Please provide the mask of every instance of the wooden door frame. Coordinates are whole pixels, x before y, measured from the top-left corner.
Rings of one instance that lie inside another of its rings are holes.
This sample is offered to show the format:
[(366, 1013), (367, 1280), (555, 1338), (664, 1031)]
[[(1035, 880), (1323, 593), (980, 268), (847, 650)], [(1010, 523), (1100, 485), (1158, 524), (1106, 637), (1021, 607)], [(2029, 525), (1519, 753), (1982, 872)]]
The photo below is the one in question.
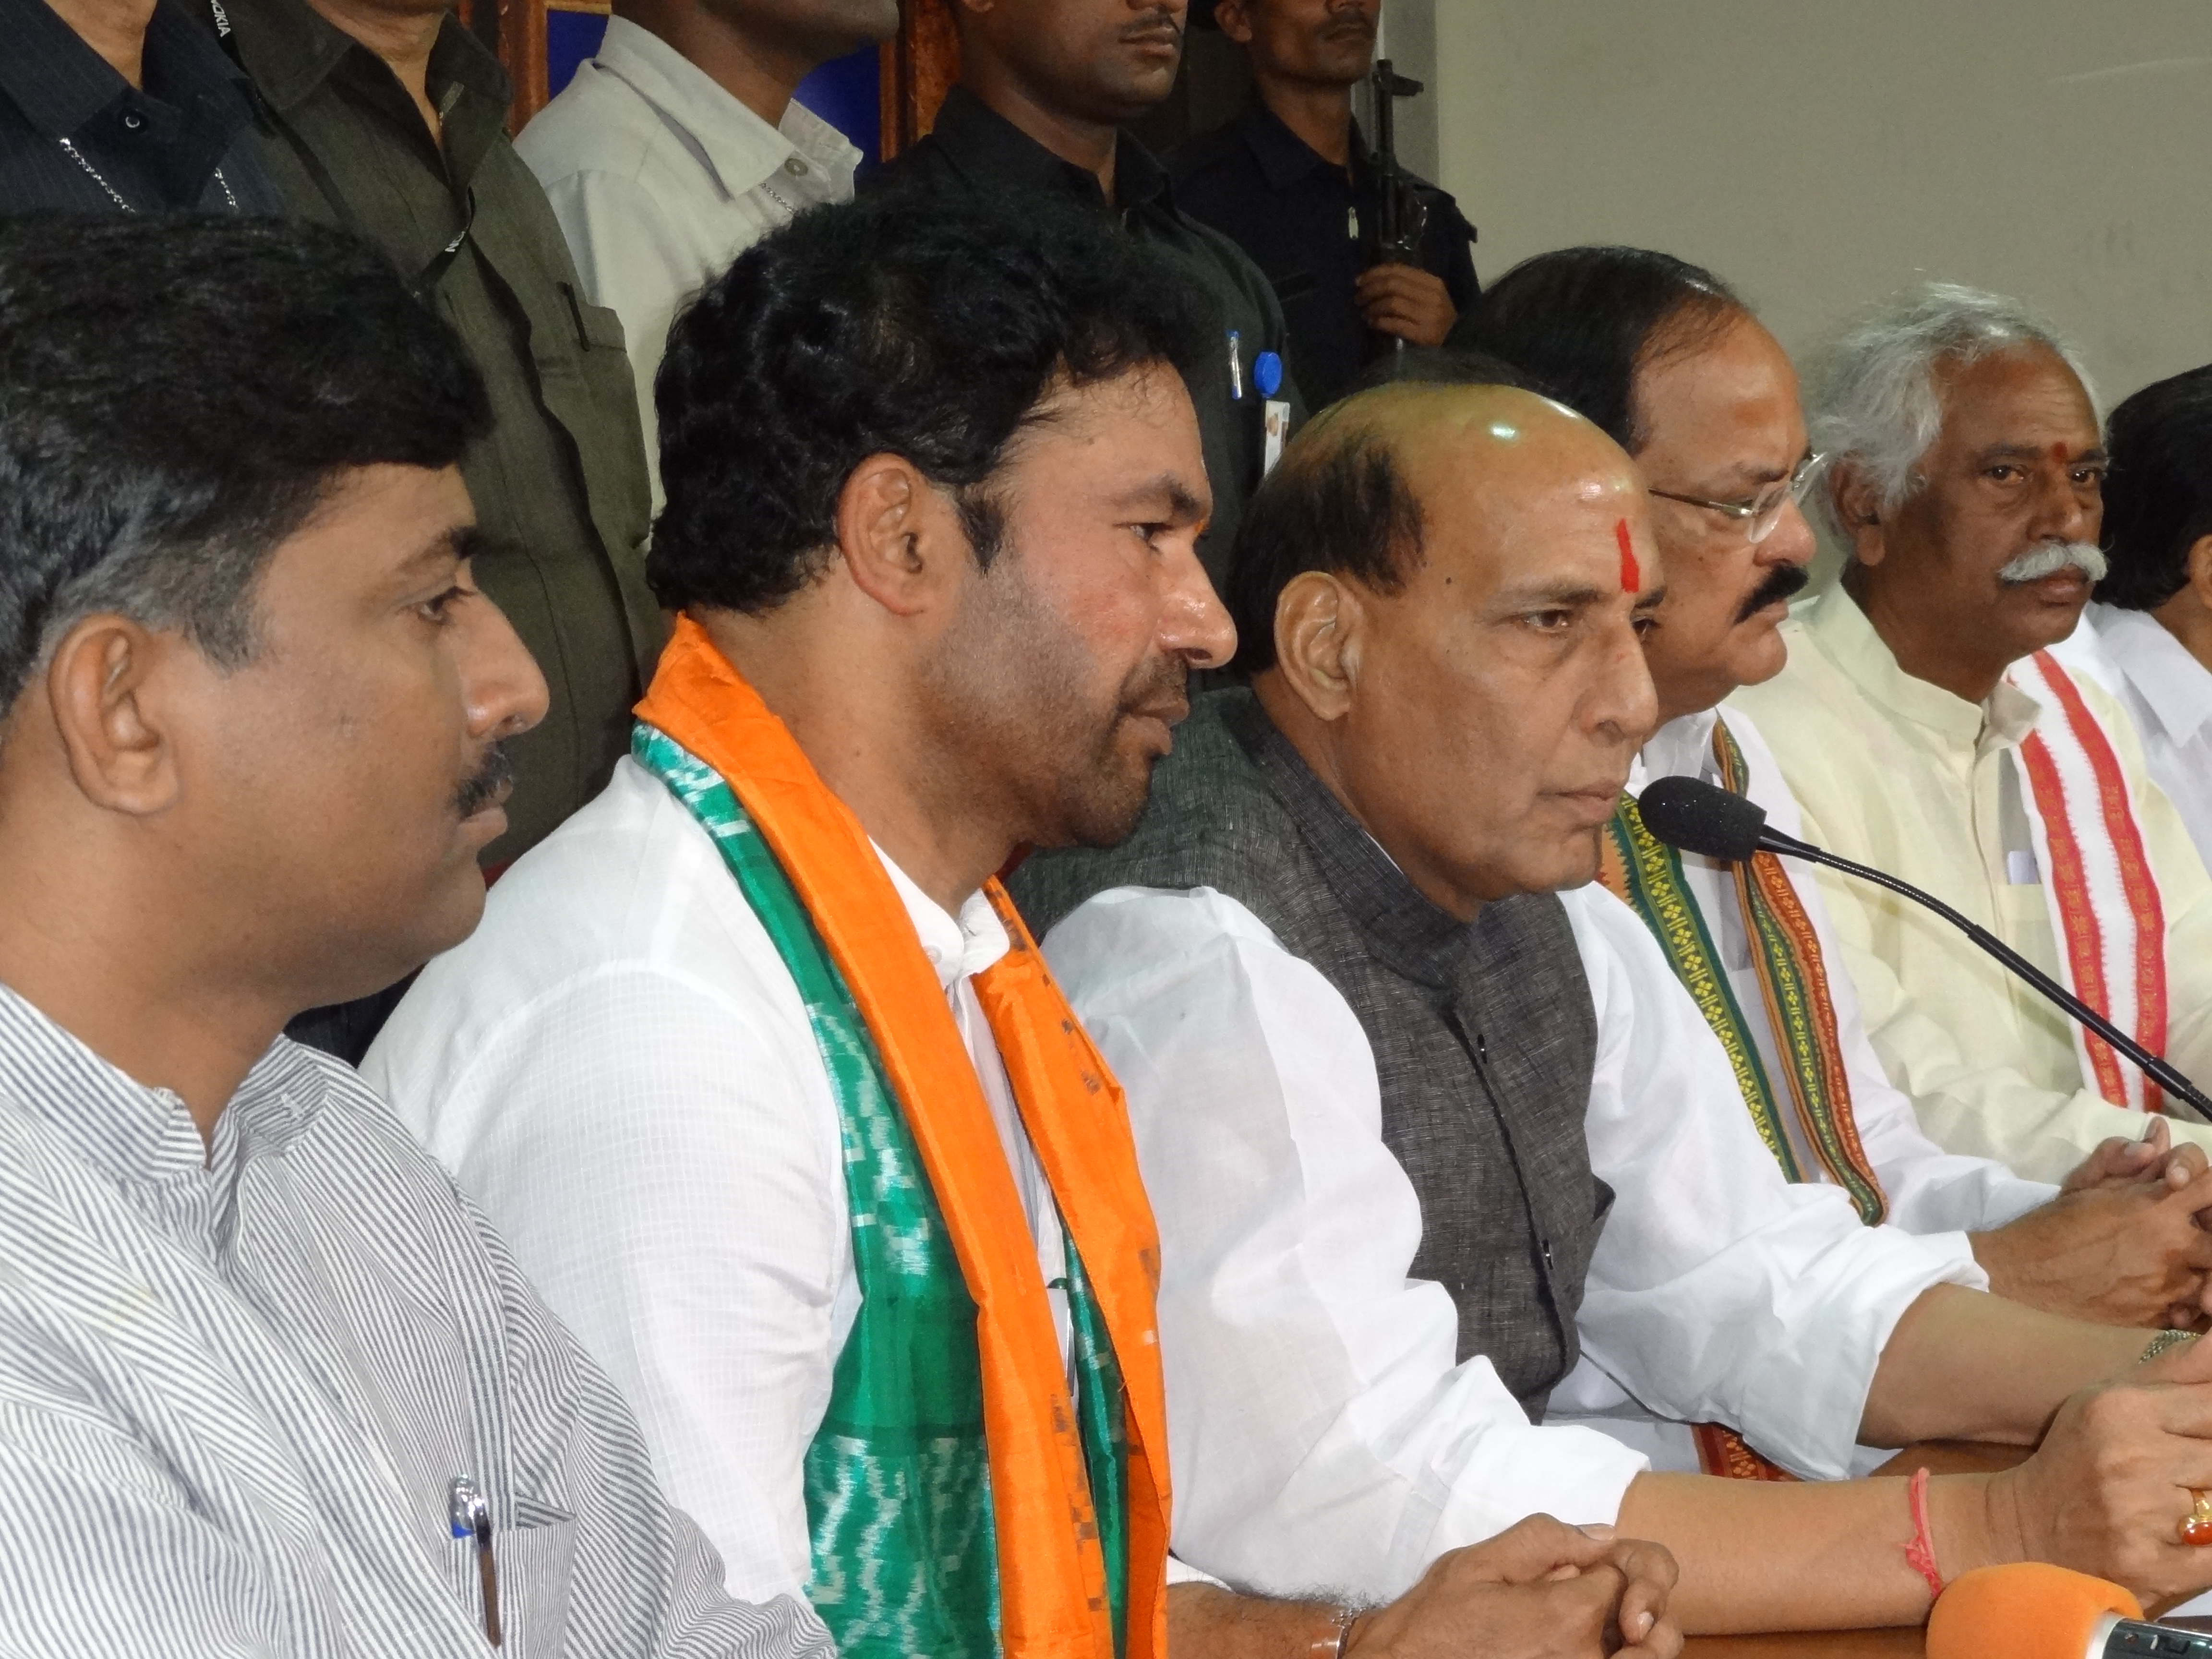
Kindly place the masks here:
[(897, 36), (880, 47), (881, 159), (886, 161), (927, 135), (947, 93), (957, 79), (959, 65), (958, 43), (949, 0), (901, 0), (901, 27)]
[[(897, 35), (879, 48), (881, 160), (889, 160), (928, 133), (946, 94), (958, 76), (958, 44), (948, 0), (900, 0), (901, 24)], [(462, 21), (495, 48), (514, 89), (508, 122), (510, 134), (518, 132), (549, 100), (547, 12), (552, 10), (607, 13), (609, 0), (455, 0)]]

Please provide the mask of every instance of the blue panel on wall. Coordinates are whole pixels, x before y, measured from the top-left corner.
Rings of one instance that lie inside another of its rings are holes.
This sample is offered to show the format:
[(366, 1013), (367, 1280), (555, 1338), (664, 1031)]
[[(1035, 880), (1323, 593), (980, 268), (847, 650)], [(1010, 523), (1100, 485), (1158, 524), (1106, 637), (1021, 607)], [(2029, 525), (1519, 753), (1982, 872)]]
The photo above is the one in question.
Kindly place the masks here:
[(796, 92), (799, 102), (839, 130), (861, 151), (866, 164), (872, 164), (880, 155), (879, 57), (878, 49), (872, 46), (822, 65), (802, 82)]
[(609, 21), (605, 14), (549, 9), (546, 19), (549, 95), (557, 95), (573, 77), (580, 64), (597, 52)]

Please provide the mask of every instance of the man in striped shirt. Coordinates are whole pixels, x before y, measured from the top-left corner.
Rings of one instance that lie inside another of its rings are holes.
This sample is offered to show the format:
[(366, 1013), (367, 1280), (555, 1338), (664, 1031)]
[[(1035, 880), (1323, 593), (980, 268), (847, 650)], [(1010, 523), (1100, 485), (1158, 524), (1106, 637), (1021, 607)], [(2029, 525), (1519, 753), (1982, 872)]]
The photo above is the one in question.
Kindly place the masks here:
[(829, 1656), (827, 1636), (803, 1604), (728, 1600), (713, 1551), (659, 1493), (635, 1427), (611, 1387), (529, 1289), (498, 1238), (348, 1069), (278, 1035), (291, 1014), (384, 985), (468, 933), (483, 903), (476, 853), (503, 827), (504, 742), (543, 716), (544, 682), (468, 571), (473, 514), (455, 462), (487, 418), (483, 389), (457, 341), (368, 251), (335, 234), (264, 222), (123, 221), (0, 230), (0, 1651), (41, 1655), (462, 1656), (480, 1655)]

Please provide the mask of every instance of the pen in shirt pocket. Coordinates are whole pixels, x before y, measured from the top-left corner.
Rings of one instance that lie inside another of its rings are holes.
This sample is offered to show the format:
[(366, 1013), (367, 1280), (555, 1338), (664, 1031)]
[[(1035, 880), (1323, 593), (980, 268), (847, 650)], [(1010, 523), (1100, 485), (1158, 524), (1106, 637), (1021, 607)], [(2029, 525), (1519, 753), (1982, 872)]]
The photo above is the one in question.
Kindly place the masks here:
[(449, 1525), (454, 1540), (474, 1539), (481, 1584), (484, 1631), (489, 1644), (495, 1649), (502, 1645), (497, 1576), (489, 1506), (471, 1477), (464, 1474), (453, 1479), (449, 1487)]

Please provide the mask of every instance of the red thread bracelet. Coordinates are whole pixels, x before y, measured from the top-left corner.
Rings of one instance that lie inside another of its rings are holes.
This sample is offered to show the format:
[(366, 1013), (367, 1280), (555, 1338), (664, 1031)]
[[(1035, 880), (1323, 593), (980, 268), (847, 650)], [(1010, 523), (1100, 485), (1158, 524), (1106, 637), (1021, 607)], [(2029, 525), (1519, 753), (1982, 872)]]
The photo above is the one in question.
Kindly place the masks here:
[(1941, 1597), (1946, 1585), (1936, 1565), (1927, 1498), (1930, 1471), (1925, 1466), (1917, 1469), (1908, 1485), (1909, 1501), (1916, 1534), (1904, 1551), (1908, 1565), (1918, 1571), (1929, 1587), (1932, 1596)]

